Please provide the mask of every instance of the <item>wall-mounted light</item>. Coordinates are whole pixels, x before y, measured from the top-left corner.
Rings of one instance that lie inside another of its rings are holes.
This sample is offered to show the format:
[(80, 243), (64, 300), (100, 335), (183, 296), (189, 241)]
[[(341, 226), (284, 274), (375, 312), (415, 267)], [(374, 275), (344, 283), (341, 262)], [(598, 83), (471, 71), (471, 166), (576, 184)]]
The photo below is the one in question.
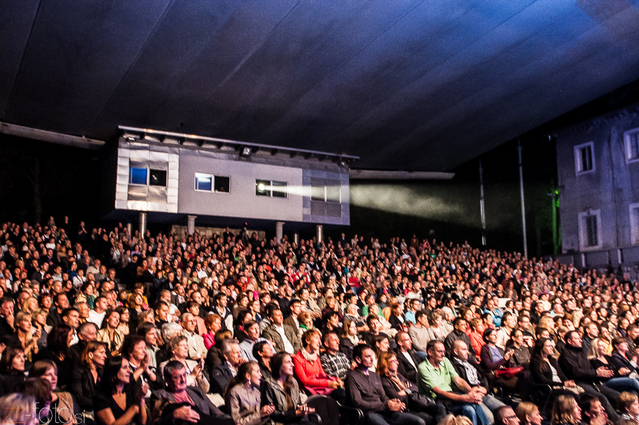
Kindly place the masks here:
[(251, 155), (252, 151), (253, 150), (249, 147), (244, 147), (241, 149), (240, 156), (244, 157), (248, 157)]

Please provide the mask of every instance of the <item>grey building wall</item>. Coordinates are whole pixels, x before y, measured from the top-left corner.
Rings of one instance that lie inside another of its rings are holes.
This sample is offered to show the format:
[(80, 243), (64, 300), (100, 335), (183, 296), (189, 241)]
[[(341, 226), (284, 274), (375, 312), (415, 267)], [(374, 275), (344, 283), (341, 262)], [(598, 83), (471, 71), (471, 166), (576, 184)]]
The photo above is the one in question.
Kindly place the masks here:
[[(557, 149), (558, 181), (560, 189), (560, 204), (562, 247), (563, 253), (590, 252), (576, 261), (585, 265), (600, 265), (606, 261), (612, 265), (621, 262), (627, 262), (623, 258), (623, 252), (617, 252), (597, 254), (591, 251), (603, 251), (620, 248), (627, 248), (637, 245), (637, 240), (632, 241), (632, 230), (630, 205), (639, 202), (639, 160), (630, 160), (624, 133), (631, 130), (639, 128), (639, 107), (635, 106), (630, 108), (580, 123), (557, 133)], [(595, 247), (585, 247), (583, 222), (580, 227), (579, 215), (599, 212), (599, 224), (600, 244)], [(593, 171), (579, 173), (574, 147), (592, 142), (594, 163)], [(634, 257), (635, 249), (627, 249), (628, 257)]]

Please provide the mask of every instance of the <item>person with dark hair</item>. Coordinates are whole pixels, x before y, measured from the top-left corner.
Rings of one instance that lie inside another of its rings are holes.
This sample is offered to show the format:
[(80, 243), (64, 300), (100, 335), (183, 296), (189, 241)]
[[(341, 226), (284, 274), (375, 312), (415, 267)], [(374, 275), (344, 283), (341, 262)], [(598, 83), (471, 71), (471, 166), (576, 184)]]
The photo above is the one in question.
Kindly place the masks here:
[(58, 368), (59, 376), (59, 386), (65, 388), (68, 383), (73, 368), (77, 360), (72, 350), (70, 350), (70, 343), (74, 335), (74, 331), (68, 324), (58, 324), (52, 328), (47, 338), (47, 347), (39, 351), (36, 360), (43, 360), (47, 359), (55, 362)]
[(154, 391), (152, 395), (153, 407), (153, 417), (159, 417), (159, 425), (179, 425), (197, 422), (203, 424), (236, 425), (230, 416), (223, 413), (214, 405), (199, 386), (187, 386), (186, 382), (188, 373), (183, 364), (173, 359), (167, 363), (162, 372), (166, 385), (166, 389)]
[(271, 312), (270, 319), (271, 323), (262, 333), (263, 337), (273, 342), (275, 349), (279, 352), (284, 351), (292, 355), (301, 349), (301, 342), (295, 330), (283, 324), (283, 316), (282, 311), (278, 308), (274, 308)]
[(0, 360), (0, 396), (3, 396), (11, 392), (16, 385), (25, 379), (24, 371), (25, 369), (25, 360), (24, 351), (21, 346), (13, 345), (9, 345), (4, 351)]
[(120, 321), (120, 314), (115, 310), (107, 310), (105, 313), (101, 329), (98, 331), (96, 339), (106, 344), (109, 352), (114, 356), (120, 355), (120, 350), (124, 340), (125, 336), (118, 328)]
[(144, 396), (148, 388), (145, 384), (136, 391), (130, 383), (131, 374), (127, 360), (119, 356), (115, 356), (108, 361), (104, 368), (101, 383), (100, 392), (96, 395), (94, 404), (97, 423), (103, 425), (126, 425), (130, 424), (143, 425), (147, 424), (147, 412)]
[(397, 424), (410, 425), (425, 425), (424, 419), (411, 413), (406, 413), (407, 405), (397, 398), (389, 399), (384, 391), (380, 375), (369, 370), (374, 366), (374, 352), (370, 346), (360, 344), (354, 348), (353, 353), (354, 359), (357, 364), (357, 368), (348, 373), (346, 381), (346, 401), (347, 405), (361, 409), (364, 413), (366, 425), (393, 425)]
[[(481, 348), (481, 365), (487, 373), (494, 372), (500, 369), (508, 366), (510, 359), (514, 352), (514, 350), (510, 349), (506, 352), (501, 348), (496, 345), (497, 339), (497, 331), (489, 328), (484, 331), (483, 339), (486, 344)], [(494, 376), (490, 384), (511, 390), (515, 389), (518, 383), (518, 376), (513, 376), (509, 378)]]
[(253, 321), (252, 313), (247, 309), (241, 309), (238, 313), (236, 318), (234, 320), (234, 336), (238, 341), (240, 343), (246, 339), (247, 335), (245, 327), (247, 323)]
[(612, 422), (608, 418), (608, 416), (601, 402), (596, 396), (589, 394), (584, 394), (580, 396), (579, 404), (582, 411), (582, 418), (583, 422), (589, 425), (612, 425)]
[(94, 304), (94, 308), (89, 313), (89, 317), (87, 320), (96, 324), (100, 328), (102, 328), (102, 324), (106, 314), (108, 307), (108, 300), (104, 295), (100, 295), (95, 299)]
[(469, 361), (476, 362), (477, 354), (472, 347), (471, 340), (467, 333), (468, 324), (465, 319), (461, 317), (454, 318), (453, 324), (454, 330), (444, 339), (444, 343), (447, 351), (447, 357), (452, 357), (454, 342), (458, 340), (461, 340), (465, 342), (469, 348), (471, 355)]
[(125, 358), (129, 361), (129, 366), (132, 372), (131, 381), (137, 384), (142, 383), (146, 383), (153, 387), (156, 387), (157, 378), (155, 368), (151, 368), (149, 365), (149, 355), (146, 349), (145, 337), (137, 335), (128, 335), (125, 339), (121, 349), (122, 355)]
[(261, 387), (261, 406), (273, 405), (274, 409), (269, 418), (276, 424), (289, 423), (296, 423), (307, 422), (306, 415), (315, 411), (311, 408), (301, 403), (300, 392), (297, 381), (294, 377), (294, 366), (292, 358), (288, 353), (281, 352), (274, 355), (271, 361), (272, 380), (266, 380)]
[(226, 405), (233, 420), (239, 425), (264, 425), (276, 408), (272, 404), (261, 406), (261, 397), (260, 393), (261, 379), (260, 367), (254, 360), (241, 365), (236, 376), (229, 383), (226, 393), (224, 397)]
[[(564, 372), (560, 363), (553, 357), (555, 345), (551, 339), (541, 338), (536, 341), (531, 360), (531, 372), (533, 383), (549, 385), (552, 393), (544, 395), (554, 398), (558, 398), (563, 395), (565, 396), (576, 397), (572, 389), (577, 387), (575, 380), (570, 379)], [(599, 399), (610, 417), (617, 419), (617, 414), (605, 395), (601, 393), (592, 385), (582, 381), (578, 384), (586, 393), (594, 395)]]
[(42, 423), (51, 424), (72, 424), (76, 422), (75, 412), (79, 412), (79, 407), (76, 403), (72, 395), (68, 392), (62, 392), (56, 391), (58, 382), (57, 369), (55, 363), (50, 360), (43, 360), (35, 362), (29, 373), (29, 378), (42, 378), (48, 382), (49, 386), (48, 390), (51, 397), (50, 411), (47, 417), (41, 420)]
[(81, 411), (85, 412), (85, 418), (93, 420), (94, 402), (94, 398), (97, 394), (99, 389), (100, 376), (107, 359), (107, 354), (106, 347), (103, 343), (95, 341), (89, 341), (81, 355), (79, 363), (72, 371), (69, 387), (69, 391), (76, 399)]
[(271, 370), (271, 360), (275, 354), (271, 345), (267, 340), (254, 344), (252, 353), (254, 358), (256, 359), (261, 371), (263, 382), (266, 380), (272, 380), (273, 378)]
[(56, 423), (58, 422), (47, 422), (50, 418), (51, 412), (52, 395), (50, 382), (42, 378), (33, 378), (28, 378), (23, 380), (16, 385), (13, 392), (19, 393), (24, 395), (33, 397), (36, 402), (36, 419), (41, 423)]
[(59, 293), (54, 296), (54, 306), (50, 310), (47, 317), (47, 325), (51, 326), (55, 326), (63, 323), (62, 317), (62, 313), (65, 309), (69, 308), (69, 301), (67, 295), (64, 293)]

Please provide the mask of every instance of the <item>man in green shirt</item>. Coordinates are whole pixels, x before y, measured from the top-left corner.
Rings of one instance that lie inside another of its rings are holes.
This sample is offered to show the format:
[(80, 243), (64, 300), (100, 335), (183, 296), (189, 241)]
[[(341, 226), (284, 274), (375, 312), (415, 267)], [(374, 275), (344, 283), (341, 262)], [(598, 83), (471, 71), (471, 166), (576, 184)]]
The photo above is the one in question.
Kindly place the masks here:
[[(482, 407), (482, 400), (487, 391), (482, 387), (472, 388), (465, 380), (459, 377), (450, 361), (445, 357), (446, 351), (443, 341), (433, 340), (427, 344), (427, 358), (418, 367), (418, 387), (420, 392), (444, 402), (452, 413), (464, 415), (471, 419), (474, 425), (489, 425), (490, 421)], [(453, 392), (452, 383), (462, 392)]]

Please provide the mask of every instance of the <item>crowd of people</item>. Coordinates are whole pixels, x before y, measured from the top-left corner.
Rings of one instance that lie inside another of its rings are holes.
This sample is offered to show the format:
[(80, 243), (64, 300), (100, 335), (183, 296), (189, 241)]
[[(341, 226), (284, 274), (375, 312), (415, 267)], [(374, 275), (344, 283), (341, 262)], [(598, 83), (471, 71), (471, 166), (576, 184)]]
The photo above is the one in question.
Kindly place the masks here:
[(639, 425), (639, 326), (639, 295), (635, 283), (622, 276), (578, 269), (549, 260), (429, 240), (393, 238), (386, 242), (357, 235), (322, 241), (262, 239), (244, 229), (214, 236), (130, 233), (125, 226), (87, 229), (84, 223), (72, 228), (66, 216), (59, 226), (52, 217), (45, 225), (3, 223), (0, 230), (0, 415), (2, 423), (41, 424), (180, 424), (219, 421), (224, 425), (302, 424), (317, 423), (317, 412), (308, 404), (322, 395), (363, 412), (364, 425), (542, 425), (609, 425)]

